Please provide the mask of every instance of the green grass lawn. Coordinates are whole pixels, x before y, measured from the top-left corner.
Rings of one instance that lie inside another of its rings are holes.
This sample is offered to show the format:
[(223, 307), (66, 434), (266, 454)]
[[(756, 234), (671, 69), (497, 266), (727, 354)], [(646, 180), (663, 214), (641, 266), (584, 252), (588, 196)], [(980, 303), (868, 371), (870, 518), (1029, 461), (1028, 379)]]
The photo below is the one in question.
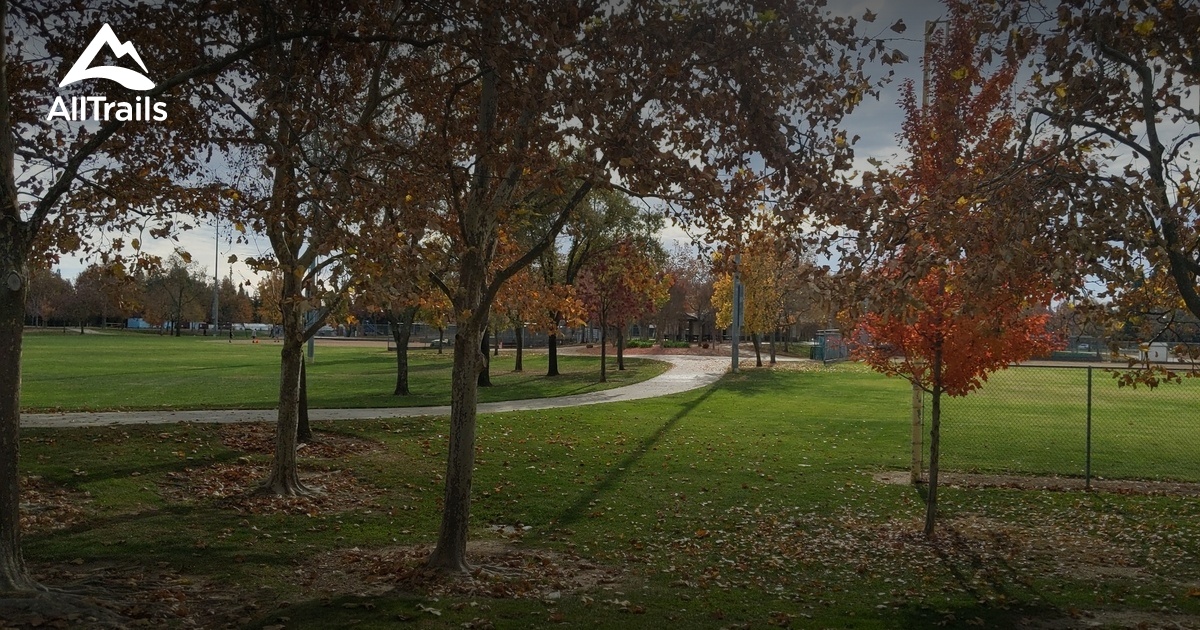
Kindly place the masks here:
[[(944, 401), (942, 437), (945, 467), (958, 470), (1084, 476), (1087, 447), (1087, 369), (1022, 367), (994, 373), (982, 389), (965, 397)], [(1093, 372), (1092, 423), (1092, 475), (1105, 478), (1147, 478), (1200, 482), (1200, 430), (1196, 423), (1200, 400), (1200, 379), (1184, 378), (1181, 383), (1167, 383), (1154, 389), (1119, 387), (1110, 373), (1096, 367)], [(929, 412), (926, 396), (926, 419)]]
[[(130, 410), (222, 408), (272, 408), (277, 404), (280, 345), (267, 340), (256, 345), (244, 341), (232, 344), (222, 339), (131, 334), (109, 335), (69, 335), (43, 333), (26, 335), (23, 354), (22, 405), (26, 411)], [(381, 344), (378, 348), (318, 346), (308, 373), (310, 407), (319, 408), (344, 408), (448, 405), (452, 353), (426, 349), (410, 350), (410, 397), (392, 396), (395, 384), (395, 356)], [(559, 356), (560, 376), (546, 379), (546, 354), (527, 352), (522, 373), (513, 372), (515, 354), (506, 352), (493, 359), (491, 374), (494, 387), (480, 389), (480, 402), (488, 402), (559, 396), (596, 391), (643, 381), (664, 372), (669, 364), (643, 359), (626, 359), (627, 370), (609, 369), (607, 382), (599, 383), (599, 358)]]
[[(265, 470), (270, 427), (197, 425), (23, 431), (23, 472), (40, 477), (45, 496), (57, 490), (78, 498), (79, 515), (54, 519), (26, 536), (26, 556), (41, 578), (56, 585), (128, 580), (201, 615), (205, 620), (257, 628), (532, 627), (623, 628), (835, 627), (842, 628), (1015, 627), (1028, 617), (1047, 621), (1045, 627), (1075, 627), (1076, 621), (1108, 626), (1195, 627), (1200, 621), (1200, 504), (1195, 498), (943, 487), (940, 539), (933, 545), (919, 535), (923, 498), (915, 488), (876, 482), (875, 474), (908, 466), (908, 386), (847, 365), (825, 371), (746, 370), (704, 390), (632, 403), (480, 416), (472, 512), (473, 558), (488, 566), (466, 582), (447, 585), (410, 572), (437, 533), (446, 450), (444, 417), (318, 424), (319, 436), (331, 446), (352, 437), (361, 446), (333, 452), (301, 449), (302, 471), (328, 483), (339, 478), (354, 483), (353, 501), (254, 502), (241, 496)], [(525, 554), (506, 564), (495, 563), (495, 548)], [(603, 579), (571, 580), (580, 570)]]

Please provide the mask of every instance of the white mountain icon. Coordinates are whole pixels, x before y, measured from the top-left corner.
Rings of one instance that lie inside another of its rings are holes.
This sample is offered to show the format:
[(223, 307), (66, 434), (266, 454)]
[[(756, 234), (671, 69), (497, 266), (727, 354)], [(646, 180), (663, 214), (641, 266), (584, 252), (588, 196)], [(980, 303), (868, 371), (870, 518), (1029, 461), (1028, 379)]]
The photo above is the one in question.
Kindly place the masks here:
[(121, 42), (109, 24), (105, 23), (69, 71), (60, 84), (61, 87), (86, 79), (108, 79), (117, 82), (130, 90), (143, 91), (152, 89), (155, 84), (145, 75), (129, 69), (112, 66), (103, 66), (89, 67), (103, 46), (107, 45), (118, 59), (128, 54), (145, 72), (146, 67), (131, 42)]

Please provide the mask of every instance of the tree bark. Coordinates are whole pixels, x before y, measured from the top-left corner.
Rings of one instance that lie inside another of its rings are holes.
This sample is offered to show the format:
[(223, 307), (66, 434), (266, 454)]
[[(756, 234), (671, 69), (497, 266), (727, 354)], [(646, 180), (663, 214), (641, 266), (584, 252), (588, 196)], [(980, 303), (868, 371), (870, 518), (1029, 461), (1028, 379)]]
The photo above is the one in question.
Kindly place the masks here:
[[(409, 306), (398, 313), (388, 312), (388, 319), (396, 347), (396, 357), (397, 365), (396, 382), (393, 395), (400, 396), (410, 395), (409, 380), (409, 363), (407, 350), (411, 337), (412, 327), (417, 309), (415, 306)], [(441, 352), (440, 343), (438, 352)], [(439, 332), (439, 341), (441, 336)]]
[(438, 339), (439, 341), (437, 354), (443, 354), (444, 338), (444, 328), (440, 327), (438, 328), (439, 334)]
[(557, 331), (552, 331), (548, 337), (548, 367), (546, 377), (552, 377), (559, 376), (558, 357), (558, 340)]
[[(470, 495), (475, 455), (476, 409), (478, 397), (478, 378), (486, 359), (486, 337), (482, 330), (462, 321), (456, 332), (452, 381), (449, 441), (443, 511), (437, 544), (427, 563), (432, 568), (453, 572), (466, 572), (471, 569), (466, 560), (466, 544), (469, 527)], [(481, 338), (485, 351), (481, 352)]]
[(494, 331), (493, 356), (499, 356), (499, 352), (501, 343), (501, 331), (498, 329)]
[(477, 383), (479, 387), (491, 387), (492, 383), (490, 379), (489, 339), (489, 331), (485, 327), (479, 339), (479, 346), (482, 356), (480, 368), (478, 371)]
[[(38, 589), (36, 583), (29, 577), (21, 547), (19, 520), (19, 466), (20, 379), (24, 309), (28, 291), (28, 271), (25, 248), (18, 232), (23, 227), (19, 224), (4, 225), (5, 233), (0, 234), (0, 333), (0, 434), (0, 593), (30, 592)], [(20, 284), (15, 292), (10, 288), (8, 280), (14, 273)], [(15, 196), (5, 195), (5, 202), (15, 204)]]
[(934, 536), (937, 505), (937, 498), (939, 471), (940, 443), (940, 400), (942, 393), (941, 379), (942, 359), (941, 349), (934, 351), (933, 364), (934, 385), (931, 392), (930, 437), (930, 454), (928, 470), (928, 482), (926, 502), (926, 511), (924, 527), (924, 535), (931, 538)]
[(775, 366), (777, 362), (776, 349), (776, 340), (778, 336), (778, 329), (775, 329), (772, 333), (769, 344), (769, 363), (771, 366)]
[(617, 333), (616, 348), (618, 370), (622, 372), (625, 368), (623, 359), (624, 357), (624, 343), (626, 335), (625, 330), (623, 326), (617, 326), (615, 329)]
[(277, 420), (275, 449), (271, 474), (260, 489), (261, 493), (281, 496), (294, 496), (310, 494), (310, 490), (299, 481), (296, 453), (298, 437), (300, 376), (303, 362), (302, 344), (285, 334), (281, 356), (281, 368), (279, 406)]
[(518, 323), (518, 325), (514, 328), (514, 332), (516, 347), (516, 352), (514, 372), (523, 372), (523, 325)]
[(600, 359), (600, 382), (606, 382), (607, 372), (606, 360), (607, 356), (606, 350), (607, 346), (607, 325), (606, 318), (602, 316), (600, 320), (600, 328), (601, 332), (600, 345), (601, 350)]
[(306, 362), (301, 358), (298, 403), (297, 443), (310, 443), (314, 440), (309, 420), (307, 393)]
[(761, 354), (761, 334), (755, 331), (751, 336), (756, 358), (756, 367), (762, 367), (763, 365)]
[[(296, 454), (298, 434), (301, 372), (303, 367), (303, 352), (305, 321), (298, 304), (282, 309), (282, 341), (279, 394), (275, 450), (271, 474), (259, 491), (265, 494), (284, 496), (307, 495), (313, 493), (299, 481)], [(300, 296), (300, 279), (303, 275), (284, 271), (282, 275), (283, 281), (281, 296)]]

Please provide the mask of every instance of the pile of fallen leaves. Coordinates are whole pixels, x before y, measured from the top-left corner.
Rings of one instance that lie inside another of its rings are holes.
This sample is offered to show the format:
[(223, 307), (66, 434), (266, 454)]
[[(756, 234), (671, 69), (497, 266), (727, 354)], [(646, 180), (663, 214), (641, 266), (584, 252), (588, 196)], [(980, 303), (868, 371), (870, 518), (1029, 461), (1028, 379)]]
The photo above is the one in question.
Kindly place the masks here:
[[(301, 457), (328, 459), (338, 459), (353, 455), (360, 455), (381, 451), (382, 447), (381, 443), (365, 439), (331, 432), (314, 430), (314, 440), (310, 443), (298, 444), (297, 455)], [(267, 455), (274, 453), (275, 443), (275, 426), (268, 423), (222, 424), (218, 430), (221, 441), (227, 448), (245, 453)]]
[(87, 514), (85, 506), (91, 503), (92, 499), (89, 493), (70, 489), (50, 483), (39, 476), (26, 476), (21, 479), (20, 525), (23, 533), (44, 532), (67, 528), (84, 520)]
[(32, 577), (39, 582), (54, 585), (55, 590), (20, 598), (0, 599), (0, 628), (162, 628), (234, 628), (250, 623), (260, 606), (243, 595), (205, 581), (183, 576), (162, 563), (154, 566), (84, 566), (82, 559), (68, 563), (32, 566)]
[(425, 563), (432, 551), (429, 545), (406, 546), (380, 550), (341, 549), (321, 557), (306, 569), (305, 583), (308, 587), (331, 592), (345, 592), (347, 584), (355, 584), (357, 592), (383, 592), (395, 589), (422, 594), (431, 597), (453, 596), (522, 599), (556, 600), (566, 594), (586, 591), (619, 582), (623, 570), (602, 566), (572, 554), (540, 549), (530, 549), (507, 543), (492, 541), (468, 542), (468, 557), (474, 564), (474, 569), (466, 575), (446, 574), (426, 568)]
[(160, 486), (163, 497), (175, 502), (212, 501), (221, 507), (244, 513), (287, 513), (314, 516), (360, 509), (380, 509), (377, 499), (380, 494), (378, 489), (361, 483), (349, 470), (301, 470), (300, 481), (312, 491), (306, 496), (283, 497), (260, 494), (259, 489), (270, 472), (269, 467), (243, 460), (233, 464), (221, 463), (167, 473)]

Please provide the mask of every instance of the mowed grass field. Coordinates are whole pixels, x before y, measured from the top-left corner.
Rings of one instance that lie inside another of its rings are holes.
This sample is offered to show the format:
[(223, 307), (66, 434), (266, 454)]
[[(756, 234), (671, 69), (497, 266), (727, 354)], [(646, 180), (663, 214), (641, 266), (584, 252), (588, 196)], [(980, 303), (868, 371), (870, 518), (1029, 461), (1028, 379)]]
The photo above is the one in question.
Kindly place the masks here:
[[(116, 609), (152, 617), (148, 625), (314, 628), (834, 628), (1195, 627), (1200, 623), (1200, 504), (1194, 497), (943, 487), (938, 540), (930, 543), (919, 534), (923, 510), (921, 489), (880, 482), (878, 474), (908, 467), (910, 391), (906, 383), (845, 364), (829, 369), (748, 369), (703, 389), (658, 399), (557, 410), (481, 415), (479, 424), (469, 557), (481, 570), (461, 580), (438, 580), (417, 570), (437, 535), (446, 458), (445, 418), (318, 423), (318, 444), (299, 451), (302, 475), (327, 493), (313, 500), (266, 500), (248, 495), (269, 468), (270, 425), (174, 425), (23, 431), (22, 470), (40, 495), (31, 496), (25, 555), (39, 578), (56, 587), (112, 585), (125, 602)], [(54, 511), (54, 497), (70, 498), (72, 510)]]
[[(993, 374), (981, 389), (963, 398), (944, 398), (942, 431), (943, 465), (950, 470), (993, 473), (1081, 476), (1085, 474), (1088, 427), (1087, 368), (1070, 367), (1016, 367)], [(1102, 478), (1127, 479), (1158, 479), (1200, 482), (1200, 378), (1183, 378), (1181, 383), (1167, 383), (1154, 388), (1119, 387), (1111, 372), (1093, 367), (1091, 408), (1092, 476)], [(929, 416), (929, 403), (926, 395), (925, 418)]]
[[(160, 336), (149, 334), (84, 335), (55, 333), (26, 334), (23, 353), (22, 406), (26, 411), (93, 411), (116, 410), (274, 408), (278, 400), (280, 344), (265, 339), (255, 345), (244, 339), (231, 344), (225, 338)], [(445, 405), (450, 403), (451, 351), (410, 349), (410, 396), (394, 396), (396, 356), (381, 343), (376, 347), (342, 347), (319, 344), (308, 370), (309, 403), (312, 408), (346, 408)], [(627, 359), (625, 372), (610, 366), (607, 383), (599, 383), (599, 358), (559, 356), (560, 376), (546, 379), (546, 354), (527, 351), (522, 373), (513, 372), (515, 353), (505, 352), (492, 359), (491, 376), (494, 387), (480, 389), (480, 402), (487, 402), (561, 396), (601, 390), (642, 381), (662, 373), (669, 364), (645, 359)]]

